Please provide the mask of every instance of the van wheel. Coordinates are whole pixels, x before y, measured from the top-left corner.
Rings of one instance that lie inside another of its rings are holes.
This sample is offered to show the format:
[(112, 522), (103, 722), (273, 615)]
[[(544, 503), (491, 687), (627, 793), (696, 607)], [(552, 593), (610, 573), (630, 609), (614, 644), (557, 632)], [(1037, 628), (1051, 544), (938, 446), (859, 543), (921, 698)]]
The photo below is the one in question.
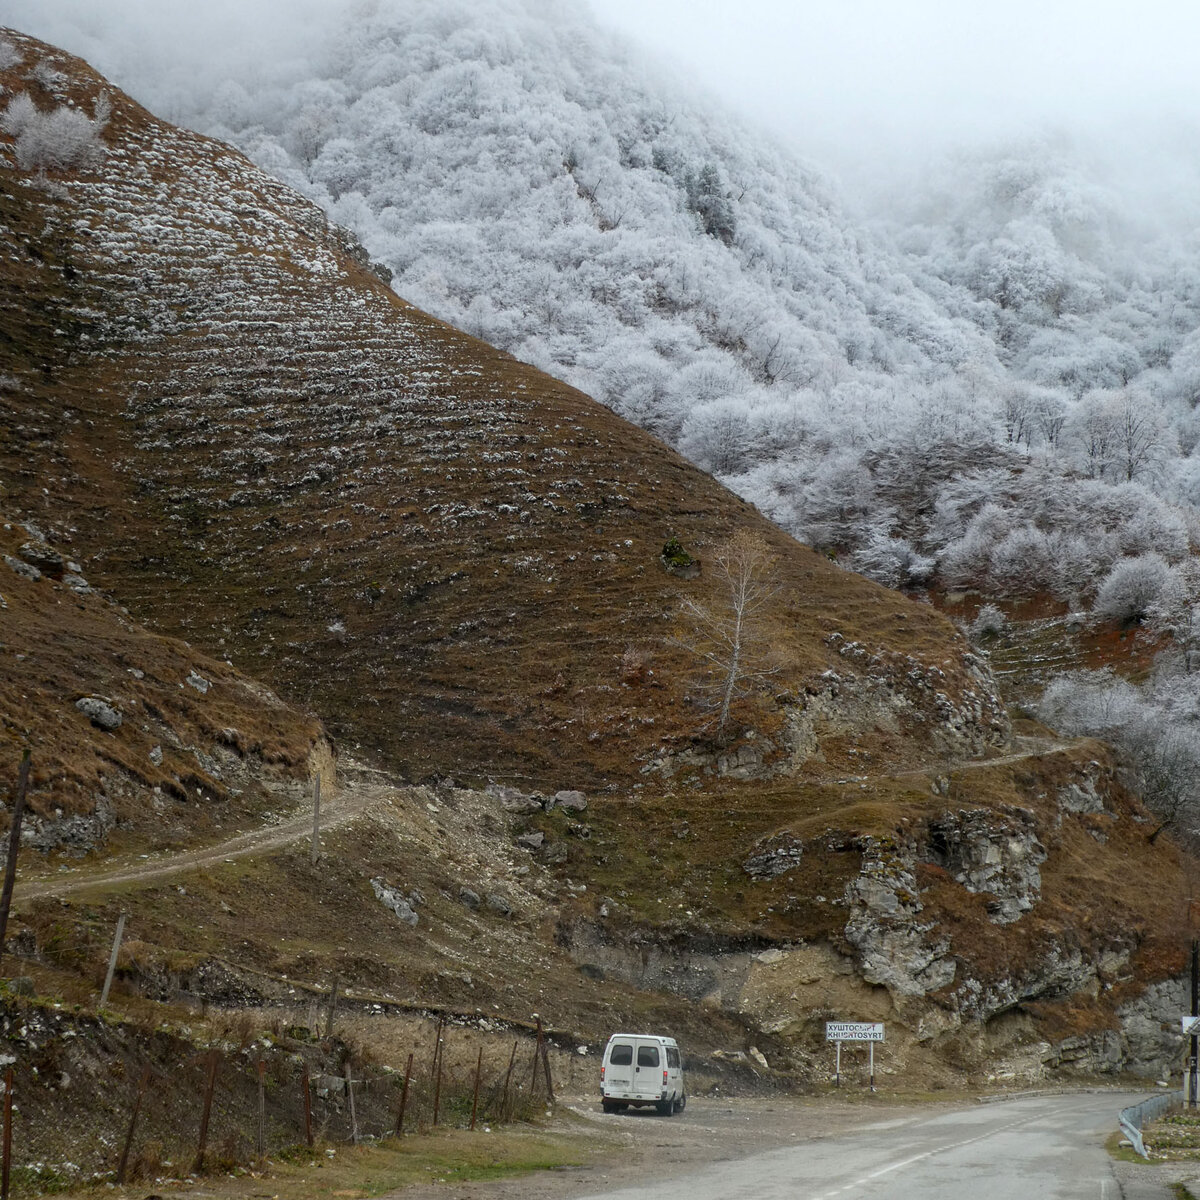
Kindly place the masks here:
[(675, 1110), (674, 1105), (674, 1101), (669, 1099), (664, 1101), (658, 1101), (655, 1106), (659, 1114), (665, 1116), (671, 1116)]
[(675, 1114), (682, 1113), (686, 1106), (687, 1099), (686, 1094), (682, 1094), (675, 1100), (674, 1107)]
[(625, 1105), (619, 1103), (606, 1098), (602, 1099), (602, 1111), (609, 1114), (619, 1112), (623, 1110)]

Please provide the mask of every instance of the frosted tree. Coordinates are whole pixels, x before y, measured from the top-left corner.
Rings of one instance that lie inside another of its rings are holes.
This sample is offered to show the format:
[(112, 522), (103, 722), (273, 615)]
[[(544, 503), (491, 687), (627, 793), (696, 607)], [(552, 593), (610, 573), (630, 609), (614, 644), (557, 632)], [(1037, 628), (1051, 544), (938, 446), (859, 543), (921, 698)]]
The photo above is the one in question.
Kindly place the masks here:
[(733, 702), (774, 673), (765, 615), (779, 588), (773, 555), (760, 536), (742, 531), (714, 551), (703, 566), (713, 585), (708, 600), (685, 598), (680, 605), (682, 628), (674, 641), (697, 658), (701, 671), (700, 689), (704, 692), (707, 704), (714, 712), (715, 735), (720, 740), (726, 732)]

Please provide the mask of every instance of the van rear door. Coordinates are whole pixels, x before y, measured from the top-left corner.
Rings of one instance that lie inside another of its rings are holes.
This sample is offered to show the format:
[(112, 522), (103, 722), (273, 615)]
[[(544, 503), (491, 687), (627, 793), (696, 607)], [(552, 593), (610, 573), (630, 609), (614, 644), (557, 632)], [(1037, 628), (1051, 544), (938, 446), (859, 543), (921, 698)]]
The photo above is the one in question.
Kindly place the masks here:
[(660, 1099), (663, 1089), (663, 1073), (665, 1065), (663, 1049), (657, 1040), (637, 1039), (633, 1081), (633, 1093), (641, 1098)]
[(635, 1061), (635, 1039), (621, 1039), (610, 1044), (608, 1054), (604, 1083), (604, 1094), (609, 1095), (627, 1097), (634, 1095)]

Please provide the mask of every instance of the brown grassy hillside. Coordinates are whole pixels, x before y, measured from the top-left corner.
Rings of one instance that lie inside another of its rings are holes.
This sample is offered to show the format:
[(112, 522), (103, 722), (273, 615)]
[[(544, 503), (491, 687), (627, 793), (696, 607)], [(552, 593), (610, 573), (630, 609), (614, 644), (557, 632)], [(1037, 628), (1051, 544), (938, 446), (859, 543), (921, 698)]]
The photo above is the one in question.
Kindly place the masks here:
[[(780, 660), (773, 691), (794, 696), (827, 669), (848, 670), (827, 635), (914, 657), (904, 668), (946, 673), (937, 691), (991, 700), (963, 664), (963, 647), (947, 621), (832, 565), (782, 536), (756, 513), (661, 444), (575, 391), (404, 304), (350, 254), (319, 212), (225, 147), (158, 122), (127, 98), (113, 93), (106, 163), (94, 172), (7, 173), (3, 204), (7, 301), (0, 310), (0, 472), (10, 510), (38, 523), (138, 616), (244, 666), (324, 717), (336, 735), (377, 751), (413, 776), (500, 777), (589, 786), (633, 775), (660, 746), (687, 742), (705, 722), (689, 702), (690, 660), (669, 642), (680, 597), (710, 588), (708, 573), (689, 583), (664, 572), (658, 556), (672, 534), (700, 559), (739, 528), (758, 531), (777, 553), (779, 594), (766, 624)], [(89, 113), (104, 84), (82, 64), (58, 56), (67, 80), (55, 96), (25, 78), (27, 62), (0, 77), (10, 91), (28, 87), (41, 107), (67, 100)], [(928, 744), (928, 727), (914, 721), (902, 733)], [(746, 714), (761, 727), (779, 719), (774, 709)], [(49, 52), (20, 39), (30, 58)]]
[[(5, 662), (3, 771), (14, 769), (19, 743), (60, 727), (81, 691), (103, 691), (131, 711), (171, 714), (182, 749), (147, 769), (158, 727), (130, 720), (67, 763), (39, 780), (40, 802), (89, 813), (107, 786), (105, 762), (153, 787), (209, 788), (189, 765), (217, 745), (301, 771), (317, 725), (256, 695), (239, 671), (321, 719), (347, 751), (432, 788), (395, 796), (385, 828), (347, 822), (316, 869), (295, 844), (213, 869), (182, 886), (121, 884), (138, 894), (140, 957), (129, 980), (195, 972), (206, 955), (315, 986), (331, 972), (406, 1000), (548, 1011), (555, 1026), (601, 1037), (607, 1025), (684, 1003), (690, 1028), (727, 1039), (738, 1027), (811, 1079), (820, 1077), (826, 1015), (896, 1020), (895, 1061), (976, 1064), (1011, 1051), (1021, 1076), (1036, 1077), (1064, 1037), (1084, 1038), (1078, 1057), (1108, 1070), (1162, 1051), (1124, 1038), (1121, 1006), (1178, 969), (1184, 866), (1166, 839), (1148, 843), (1145, 816), (1101, 746), (1030, 741), (1016, 748), (989, 672), (943, 615), (845, 571), (794, 541), (663, 445), (567, 386), (417, 311), (392, 294), (315, 208), (223, 145), (164, 124), (113, 91), (103, 160), (79, 169), (18, 169), (15, 139), (0, 135), (0, 497), (16, 549), (30, 523), (98, 589), (131, 613), (130, 622), (87, 632), (110, 609), (61, 585), (22, 579), (3, 621), (5, 649), (29, 642), (38, 656)], [(771, 598), (752, 632), (763, 679), (716, 740), (681, 602), (722, 603), (715, 552), (734, 535), (756, 536), (769, 548)], [(24, 59), (0, 75), (5, 92), (93, 114), (107, 86), (84, 63), (11, 33)], [(94, 975), (104, 954), (78, 896), (33, 917), (41, 951), (52, 927)], [(588, 791), (586, 811), (538, 808), (536, 798), (450, 787), (447, 780)], [(431, 919), (412, 930), (375, 902), (373, 875), (425, 894)], [(701, 563), (698, 576), (668, 572), (660, 555), (673, 536)], [(508, 914), (462, 896), (487, 884), (512, 901)], [(209, 706), (197, 706), (188, 672), (212, 681)]]

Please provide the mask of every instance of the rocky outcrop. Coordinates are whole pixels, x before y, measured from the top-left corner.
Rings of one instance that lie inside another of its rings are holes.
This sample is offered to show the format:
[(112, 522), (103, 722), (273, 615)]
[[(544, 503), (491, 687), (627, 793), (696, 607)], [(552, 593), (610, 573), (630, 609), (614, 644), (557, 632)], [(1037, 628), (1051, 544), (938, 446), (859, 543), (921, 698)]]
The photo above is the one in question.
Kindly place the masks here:
[(995, 923), (1009, 924), (1033, 908), (1040, 896), (1041, 882), (1039, 867), (1047, 857), (1046, 850), (1038, 839), (1034, 814), (1030, 810), (1010, 809), (1003, 813), (988, 809), (950, 811), (929, 823), (924, 849), (930, 860), (944, 869), (971, 893), (989, 893), (988, 914)]

